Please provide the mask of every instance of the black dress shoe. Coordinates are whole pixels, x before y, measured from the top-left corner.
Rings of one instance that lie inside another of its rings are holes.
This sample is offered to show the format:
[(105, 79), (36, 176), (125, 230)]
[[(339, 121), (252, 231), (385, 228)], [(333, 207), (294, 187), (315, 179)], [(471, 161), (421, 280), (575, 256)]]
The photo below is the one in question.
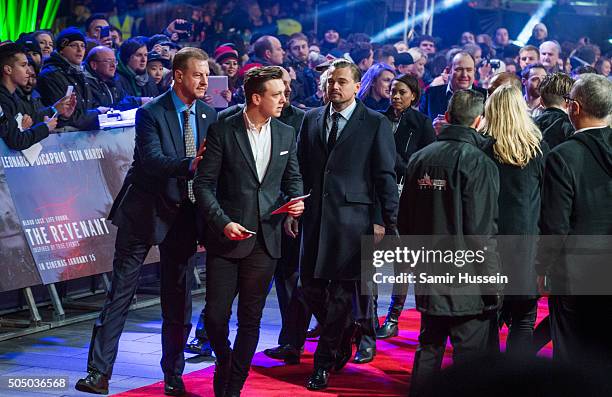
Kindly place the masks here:
[(309, 379), (306, 386), (307, 390), (321, 390), (327, 388), (328, 384), (329, 376), (329, 371), (322, 368), (317, 368), (313, 373)]
[(185, 394), (185, 387), (181, 375), (164, 375), (164, 394), (170, 396), (181, 396)]
[(320, 325), (317, 323), (315, 327), (313, 328), (309, 328), (306, 333), (306, 337), (307, 339), (311, 339), (318, 338), (320, 335), (320, 330), (321, 332)]
[(97, 371), (89, 371), (86, 377), (78, 380), (74, 388), (79, 391), (84, 392), (95, 394), (101, 394), (105, 395), (108, 394), (108, 377)]
[(353, 338), (357, 328), (355, 322), (344, 331), (344, 333), (339, 348), (336, 358), (336, 361), (334, 367), (334, 371), (340, 371), (348, 362), (352, 356), (352, 344)]
[(284, 360), (286, 364), (300, 364), (300, 351), (291, 345), (287, 344), (288, 345), (282, 345), (275, 348), (265, 349), (264, 352), (265, 355), (271, 358), (280, 360)]
[(399, 330), (398, 326), (398, 322), (387, 318), (382, 326), (376, 330), (376, 339), (384, 339), (392, 337), (398, 336)]
[(212, 356), (212, 350), (210, 344), (208, 340), (202, 340), (196, 337), (191, 340), (185, 347), (184, 352), (191, 353), (199, 355), (208, 357)]
[(354, 363), (359, 364), (365, 364), (370, 362), (373, 361), (375, 354), (376, 356), (376, 352), (375, 348), (368, 348), (364, 349), (358, 350), (353, 361)]

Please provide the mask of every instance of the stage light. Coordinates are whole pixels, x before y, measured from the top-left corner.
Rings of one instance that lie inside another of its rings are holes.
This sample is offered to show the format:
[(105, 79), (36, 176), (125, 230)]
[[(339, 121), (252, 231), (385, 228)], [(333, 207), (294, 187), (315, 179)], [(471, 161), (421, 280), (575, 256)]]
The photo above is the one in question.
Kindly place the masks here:
[(545, 0), (531, 17), (515, 41), (526, 43), (530, 37), (534, 28), (536, 24), (540, 23), (545, 16), (555, 3), (553, 0)]
[(38, 29), (50, 29), (55, 19), (60, 4), (60, 0), (47, 0), (40, 21), (40, 26), (36, 25), (38, 16), (39, 0), (0, 0), (0, 38), (3, 40), (17, 40), (21, 33), (34, 31)]
[[(372, 39), (373, 42), (381, 42), (402, 32), (406, 23), (407, 23), (409, 27), (413, 25), (413, 19), (415, 25), (422, 22), (424, 23), (429, 20), (430, 16), (429, 12), (422, 12), (405, 20), (403, 20), (393, 25), (374, 35)], [(435, 7), (434, 14), (437, 14), (460, 5), (465, 0), (443, 0), (440, 5)]]

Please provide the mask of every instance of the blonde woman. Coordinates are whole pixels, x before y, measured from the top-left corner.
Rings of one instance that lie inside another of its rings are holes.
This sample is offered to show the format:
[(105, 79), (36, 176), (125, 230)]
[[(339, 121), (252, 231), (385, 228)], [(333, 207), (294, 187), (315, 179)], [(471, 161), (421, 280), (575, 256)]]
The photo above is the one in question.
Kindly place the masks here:
[(527, 353), (531, 351), (533, 332), (537, 311), (537, 279), (534, 262), (536, 251), (536, 237), (539, 233), (538, 225), (544, 165), (544, 155), (548, 150), (546, 143), (542, 141), (542, 134), (529, 116), (527, 106), (519, 89), (512, 85), (500, 85), (486, 101), (483, 132), (496, 140), (491, 153), (498, 167), (500, 180), (498, 232), (501, 237), (498, 241), (504, 274), (509, 277), (509, 283), (505, 288), (506, 294), (501, 312), (502, 318), (509, 328), (507, 347), (509, 353)]

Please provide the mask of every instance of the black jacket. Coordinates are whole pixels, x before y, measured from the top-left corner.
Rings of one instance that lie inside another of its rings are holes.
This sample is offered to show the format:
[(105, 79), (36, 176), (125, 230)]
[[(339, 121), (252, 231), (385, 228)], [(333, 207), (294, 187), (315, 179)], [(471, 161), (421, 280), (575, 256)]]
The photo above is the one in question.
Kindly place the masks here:
[(556, 108), (546, 108), (539, 116), (535, 118), (535, 122), (542, 132), (544, 141), (546, 142), (551, 149), (563, 142), (573, 134), (575, 130), (569, 119), (568, 115), (560, 109)]
[(59, 119), (58, 127), (69, 126), (73, 127), (79, 130), (94, 130), (99, 127), (98, 118), (99, 113), (95, 108), (94, 98), (88, 83), (83, 72), (78, 70), (72, 66), (61, 56), (57, 52), (53, 52), (51, 56), (45, 61), (44, 66), (38, 77), (37, 88), (45, 105), (50, 106), (65, 96), (68, 86), (73, 85), (77, 100), (76, 108), (72, 116), (67, 120)]
[(294, 94), (291, 99), (292, 103), (301, 104), (308, 107), (316, 106), (318, 99), (316, 96), (317, 88), (317, 78), (316, 73), (313, 69), (309, 68), (307, 64), (297, 59), (290, 54), (288, 57), (288, 66), (292, 66), (296, 74), (296, 79), (291, 82), (293, 82), (292, 86), (294, 89)]
[[(409, 160), (412, 154), (428, 145), (436, 140), (435, 133), (432, 125), (432, 121), (426, 116), (412, 108), (408, 108), (400, 115), (399, 124), (394, 134), (396, 149), (396, 158), (395, 169), (398, 183), (404, 178)], [(390, 121), (394, 122), (394, 111), (390, 106), (384, 114), (388, 117)]]
[[(281, 114), (277, 119), (283, 123), (290, 126), (294, 128), (296, 132), (299, 131), (304, 117), (305, 113), (304, 111), (292, 105), (291, 105), (284, 108)], [(229, 107), (218, 113), (218, 119), (221, 120), (233, 115), (243, 110), (245, 105), (243, 104), (238, 104)]]
[(123, 111), (139, 107), (141, 104), (140, 100), (127, 94), (120, 84), (117, 76), (111, 81), (104, 81), (98, 77), (94, 71), (87, 64), (84, 71), (85, 77), (91, 89), (94, 101), (96, 107), (100, 106), (107, 107)]
[[(4, 125), (0, 132), (0, 136), (5, 142), (9, 148), (16, 150), (21, 150), (26, 149), (45, 138), (49, 135), (49, 130), (46, 124), (41, 122), (35, 124), (29, 129), (22, 131), (19, 130), (15, 117), (19, 112), (23, 115), (28, 114), (28, 111), (19, 97), (16, 92), (12, 94), (0, 83), (0, 105), (3, 111), (5, 120)], [(35, 122), (38, 117), (34, 114), (29, 114)]]
[(256, 167), (242, 111), (211, 125), (208, 135), (206, 151), (195, 176), (193, 188), (199, 212), (206, 223), (205, 238), (205, 245), (209, 253), (229, 258), (243, 258), (251, 254), (257, 237), (239, 241), (229, 240), (224, 234), (224, 227), (231, 222), (236, 222), (262, 236), (268, 253), (274, 258), (279, 258), (281, 254), (281, 240), (282, 226), (285, 216), (281, 214), (271, 215), (273, 211), (285, 203), (290, 198), (302, 195), (303, 189), (296, 153), (295, 130), (273, 118), (270, 122), (271, 146), (271, 157), (266, 173), (260, 182), (257, 173)]
[[(449, 102), (452, 96), (451, 92), (447, 90), (448, 84), (444, 85), (434, 86), (427, 88), (421, 100), (420, 111), (426, 115), (433, 121), (437, 116), (445, 113), (448, 107)], [(479, 87), (474, 86), (471, 88), (481, 93), (487, 98), (487, 91)]]
[(609, 292), (610, 238), (612, 231), (612, 128), (606, 127), (578, 132), (551, 151), (546, 160), (540, 227), (544, 236), (538, 254), (538, 274), (543, 275), (548, 273), (551, 277), (552, 292), (556, 294), (593, 294), (597, 287)]
[(529, 299), (538, 297), (536, 281), (535, 260), (537, 249), (538, 224), (541, 204), (541, 191), (543, 186), (545, 157), (548, 152), (548, 146), (544, 140), (541, 144), (542, 154), (539, 154), (524, 167), (520, 167), (502, 163), (495, 159), (498, 168), (500, 182), (498, 232), (498, 246), (504, 275), (509, 276), (509, 282), (506, 287), (507, 293), (506, 299)]
[(120, 61), (117, 71), (117, 77), (119, 85), (124, 92), (128, 95), (136, 98), (143, 97), (155, 97), (160, 94), (157, 86), (152, 78), (149, 78), (144, 85), (139, 85), (135, 79), (135, 75), (128, 67), (121, 64)]
[(45, 106), (42, 102), (40, 95), (35, 89), (30, 95), (26, 95), (19, 87), (16, 91), (16, 93), (21, 100), (21, 104), (24, 109), (26, 114), (30, 115), (33, 119), (35, 124), (44, 121), (45, 116), (49, 117), (53, 116), (54, 112), (50, 106)]
[[(481, 263), (467, 264), (460, 269), (451, 264), (445, 269), (442, 264), (435, 264), (431, 269), (425, 264), (419, 270), (443, 274), (447, 270), (454, 273), (459, 271), (479, 275), (494, 275), (501, 271), (493, 237), (497, 234), (499, 176), (497, 167), (485, 151), (492, 145), (492, 140), (478, 133), (474, 129), (456, 125), (450, 125), (442, 130), (436, 141), (413, 155), (409, 161), (404, 188), (401, 196), (398, 220), (398, 227), (401, 235), (438, 236), (456, 236), (457, 243), (467, 248), (485, 250), (485, 260)], [(444, 285), (422, 284), (416, 283), (415, 288), (417, 310), (431, 315), (448, 316), (476, 315), (499, 306), (499, 300), (495, 296), (501, 290), (497, 284), (475, 284), (461, 287), (465, 294), (442, 292), (447, 290)], [(473, 239), (466, 236), (482, 236), (479, 242), (485, 246), (471, 247)]]
[(330, 105), (312, 110), (306, 113), (299, 136), (298, 153), (305, 191), (311, 191), (311, 196), (305, 202), (305, 211), (301, 220), (303, 225), (301, 266), (301, 276), (331, 280), (359, 280), (361, 273), (361, 260), (360, 255), (361, 237), (373, 233), (373, 223), (381, 224), (389, 230), (396, 230), (398, 194), (394, 169), (395, 149), (390, 122), (381, 114), (369, 109), (358, 100), (357, 105), (346, 125), (340, 133), (331, 154), (327, 152), (326, 121)]

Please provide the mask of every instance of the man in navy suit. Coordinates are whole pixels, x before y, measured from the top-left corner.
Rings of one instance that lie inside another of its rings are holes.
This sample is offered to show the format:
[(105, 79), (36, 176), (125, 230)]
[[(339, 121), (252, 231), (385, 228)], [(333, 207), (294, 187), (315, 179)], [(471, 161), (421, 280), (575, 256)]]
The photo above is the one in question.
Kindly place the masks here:
[[(281, 68), (273, 66), (250, 69), (246, 75), (244, 84), (247, 103), (243, 110), (214, 124), (210, 129), (206, 154), (198, 169), (194, 183), (199, 213), (206, 223), (205, 240), (208, 255), (206, 285), (205, 327), (217, 360), (213, 382), (215, 397), (238, 396), (246, 380), (259, 337), (260, 321), (277, 260), (281, 255), (281, 237), (284, 214), (272, 215), (273, 211), (283, 205), (288, 199), (301, 196), (303, 189), (298, 163), (294, 128), (278, 121), (286, 100)], [(238, 332), (232, 349), (228, 338), (232, 303), (238, 293)], [(288, 214), (297, 218), (303, 211), (305, 203), (298, 201), (288, 207)]]
[(444, 116), (453, 93), (459, 90), (472, 89), (482, 93), (486, 97), (487, 93), (484, 89), (474, 86), (475, 73), (476, 67), (474, 58), (467, 52), (461, 51), (452, 58), (450, 68), (450, 73), (448, 77), (448, 84), (436, 86), (430, 86), (426, 91), (421, 102), (421, 112), (427, 115), (433, 122), (433, 126), (438, 134), (442, 126), (446, 124)]
[(216, 120), (216, 112), (201, 101), (206, 92), (209, 72), (206, 53), (197, 48), (185, 48), (177, 53), (173, 61), (174, 87), (137, 110), (134, 160), (109, 216), (118, 228), (113, 265), (113, 280), (102, 311), (94, 326), (88, 359), (88, 376), (77, 382), (75, 389), (89, 393), (106, 394), (118, 348), (119, 339), (127, 317), (127, 312), (137, 287), (141, 267), (151, 247), (156, 244), (160, 247), (161, 263), (162, 351), (161, 367), (164, 373), (165, 395), (183, 395), (185, 390), (181, 375), (184, 368), (183, 349), (191, 328), (191, 298), (190, 289), (193, 272), (188, 259), (196, 252), (197, 232), (195, 202), (191, 181), (202, 156), (205, 138), (210, 124)]

